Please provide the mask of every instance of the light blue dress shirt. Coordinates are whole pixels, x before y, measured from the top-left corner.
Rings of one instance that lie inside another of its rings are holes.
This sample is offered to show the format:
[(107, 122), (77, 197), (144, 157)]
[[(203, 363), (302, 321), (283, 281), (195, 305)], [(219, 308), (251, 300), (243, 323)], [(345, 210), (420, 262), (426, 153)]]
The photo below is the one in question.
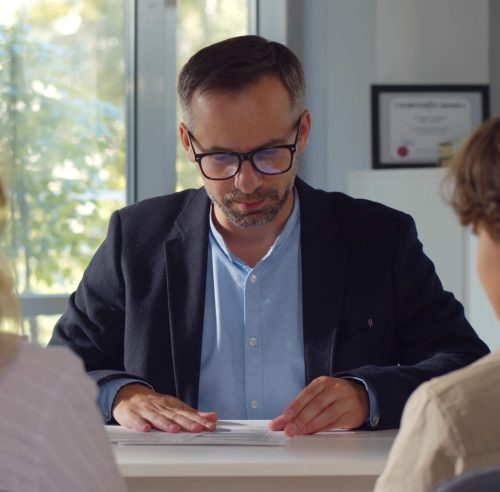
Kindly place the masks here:
[(211, 219), (210, 224), (208, 260), (199, 390), (198, 408), (203, 411), (216, 411), (219, 417), (225, 419), (271, 419), (277, 417), (305, 386), (305, 373), (303, 335), (299, 205), (296, 193), (295, 204), (291, 215), (282, 232), (265, 256), (252, 268), (230, 253)]

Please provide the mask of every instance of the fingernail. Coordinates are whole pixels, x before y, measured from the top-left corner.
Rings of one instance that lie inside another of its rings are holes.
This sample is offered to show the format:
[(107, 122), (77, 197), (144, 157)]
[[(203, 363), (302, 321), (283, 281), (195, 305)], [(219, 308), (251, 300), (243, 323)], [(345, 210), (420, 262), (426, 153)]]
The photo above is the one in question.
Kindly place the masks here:
[(287, 434), (292, 436), (296, 434), (298, 430), (297, 426), (294, 424), (290, 424), (286, 427), (287, 433)]

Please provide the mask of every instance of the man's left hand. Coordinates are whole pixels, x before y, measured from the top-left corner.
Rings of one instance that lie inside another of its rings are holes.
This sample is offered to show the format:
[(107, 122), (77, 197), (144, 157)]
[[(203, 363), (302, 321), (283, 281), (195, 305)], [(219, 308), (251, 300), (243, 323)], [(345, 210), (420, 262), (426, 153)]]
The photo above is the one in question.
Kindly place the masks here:
[(297, 435), (311, 434), (332, 429), (351, 429), (359, 427), (367, 420), (369, 413), (369, 404), (368, 395), (363, 385), (353, 381), (325, 376), (321, 376), (310, 383), (288, 406), (281, 415), (274, 419), (269, 424), (270, 430), (278, 431), (284, 430), (286, 435), (290, 437)]

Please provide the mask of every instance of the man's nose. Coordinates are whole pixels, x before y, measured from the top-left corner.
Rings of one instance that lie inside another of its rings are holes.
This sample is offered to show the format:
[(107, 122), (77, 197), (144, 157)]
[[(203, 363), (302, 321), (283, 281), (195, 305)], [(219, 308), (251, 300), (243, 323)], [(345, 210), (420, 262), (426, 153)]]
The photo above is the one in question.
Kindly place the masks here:
[(256, 190), (262, 183), (262, 175), (254, 168), (249, 160), (244, 160), (241, 165), (240, 170), (235, 177), (235, 185), (242, 193), (249, 194)]

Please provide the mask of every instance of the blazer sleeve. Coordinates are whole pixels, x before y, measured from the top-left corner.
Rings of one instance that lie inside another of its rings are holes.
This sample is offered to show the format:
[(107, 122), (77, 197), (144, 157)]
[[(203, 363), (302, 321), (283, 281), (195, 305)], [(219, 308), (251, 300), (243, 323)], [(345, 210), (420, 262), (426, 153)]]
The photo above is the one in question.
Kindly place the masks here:
[(489, 352), (488, 347), (481, 341), (464, 316), (463, 307), (450, 292), (444, 290), (431, 261), (423, 252), (422, 245), (418, 239), (415, 223), (411, 217), (405, 214), (401, 214), (395, 237), (393, 253), (392, 281), (394, 292), (387, 295), (393, 295), (395, 310), (394, 317), (395, 359), (397, 363), (393, 365), (368, 365), (334, 375), (339, 377), (352, 376), (363, 379), (376, 394), (380, 412), (379, 429), (399, 427), (400, 421), (404, 406), (413, 391), (422, 383), (432, 378), (466, 366)]
[(124, 371), (125, 294), (124, 273), (122, 269), (122, 230), (119, 212), (114, 212), (111, 217), (107, 235), (86, 269), (78, 289), (70, 296), (66, 311), (55, 326), (49, 345), (64, 345), (80, 356), (89, 375), (100, 385), (112, 379), (126, 377), (146, 381), (142, 378)]

